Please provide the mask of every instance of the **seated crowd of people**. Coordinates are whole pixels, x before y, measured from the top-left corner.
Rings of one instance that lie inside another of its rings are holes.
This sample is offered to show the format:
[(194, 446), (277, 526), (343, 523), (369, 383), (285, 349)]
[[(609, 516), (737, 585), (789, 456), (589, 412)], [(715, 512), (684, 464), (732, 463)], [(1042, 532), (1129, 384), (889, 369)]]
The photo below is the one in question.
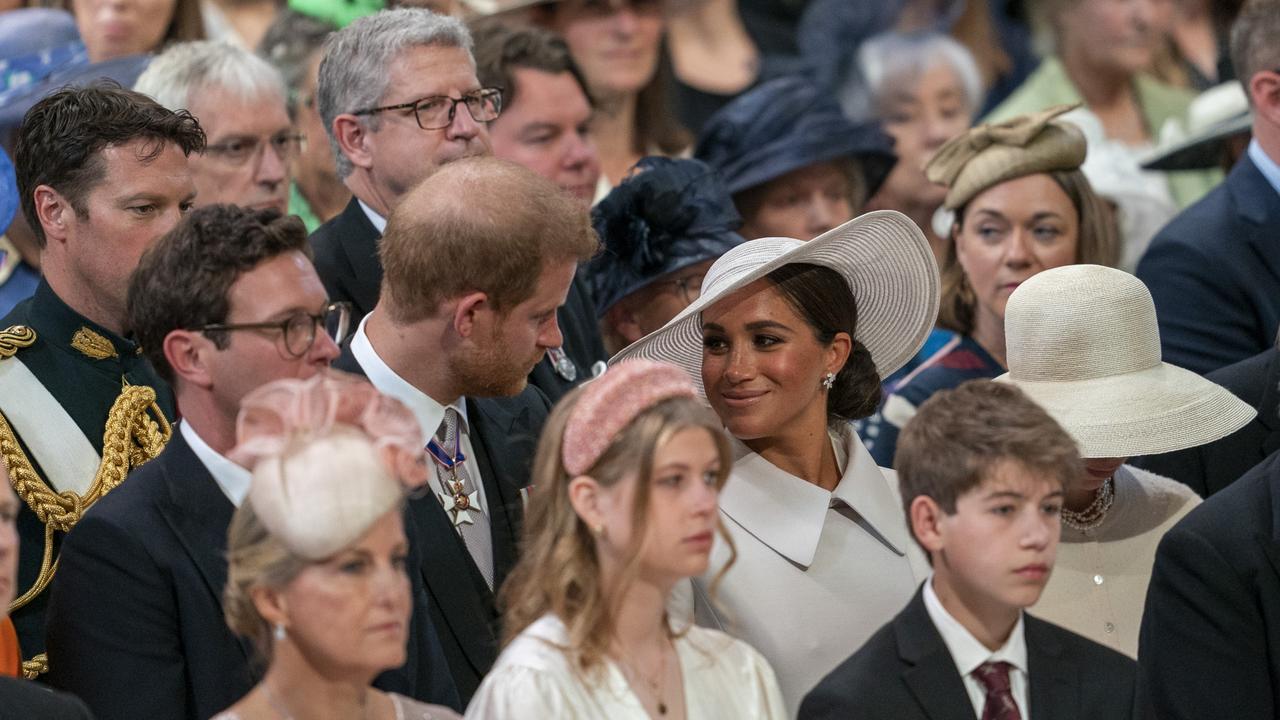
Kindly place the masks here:
[(0, 2), (0, 528), (0, 719), (286, 720), (533, 719), (1271, 720), (1280, 716), (1280, 245), (1280, 0), (400, 0), (74, 0), (67, 9)]

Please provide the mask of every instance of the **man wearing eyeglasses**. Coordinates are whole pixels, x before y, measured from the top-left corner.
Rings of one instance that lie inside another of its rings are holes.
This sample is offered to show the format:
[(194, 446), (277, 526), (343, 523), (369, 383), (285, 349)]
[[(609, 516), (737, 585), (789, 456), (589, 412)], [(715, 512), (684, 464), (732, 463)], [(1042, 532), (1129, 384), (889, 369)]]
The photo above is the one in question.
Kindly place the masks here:
[[(317, 268), (332, 298), (352, 302), (355, 320), (363, 317), (377, 304), (383, 271), (377, 249), (389, 215), (412, 188), (446, 164), (465, 158), (492, 154), (489, 125), (502, 112), (503, 90), (480, 85), (468, 30), (458, 20), (417, 9), (401, 8), (361, 18), (329, 38), (320, 68), (317, 99), (321, 115), (332, 138), (339, 174), (354, 196), (347, 209), (312, 235)], [(529, 379), (553, 401), (603, 366), (604, 350), (584, 291), (576, 282), (557, 318), (564, 331), (564, 345), (549, 350)]]
[(243, 49), (223, 42), (197, 41), (174, 44), (156, 57), (138, 79), (133, 87), (171, 110), (187, 109), (197, 118), (208, 135), (208, 143), (203, 154), (191, 157), (192, 178), (197, 190), (196, 206), (225, 203), (256, 209), (270, 209), (287, 212), (292, 162), (300, 153), (303, 137), (293, 128), (287, 111), (285, 86), (280, 75), (268, 62)]
[[(63, 542), (61, 568), (52, 588), (48, 637), (52, 683), (83, 698), (99, 719), (163, 718), (203, 720), (233, 704), (261, 679), (249, 642), (232, 634), (224, 619), (221, 594), (227, 579), (226, 538), (232, 515), (247, 493), (251, 473), (226, 458), (236, 438), (236, 419), (242, 396), (276, 378), (307, 378), (327, 368), (350, 324), (347, 306), (330, 302), (310, 261), (305, 230), (299, 218), (219, 204), (194, 211), (145, 255), (133, 277), (129, 295), (129, 323), (158, 372), (171, 383), (183, 417), (167, 449), (97, 507)], [(457, 694), (427, 612), (424, 591), (415, 591), (415, 626), (406, 667), (379, 676), (379, 687), (457, 707)]]

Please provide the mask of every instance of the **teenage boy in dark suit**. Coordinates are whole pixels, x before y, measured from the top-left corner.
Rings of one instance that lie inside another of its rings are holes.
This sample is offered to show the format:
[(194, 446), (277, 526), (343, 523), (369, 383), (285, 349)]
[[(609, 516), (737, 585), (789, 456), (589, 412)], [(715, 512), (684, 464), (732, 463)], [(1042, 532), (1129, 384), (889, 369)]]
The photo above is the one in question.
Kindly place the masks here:
[(805, 697), (798, 716), (803, 720), (856, 717), (902, 720), (1022, 720), (1131, 718), (1135, 701), (1135, 664), (1130, 658), (1023, 612), (1037, 601), (1052, 571), (1059, 535), (1063, 487), (1082, 473), (1075, 443), (1057, 423), (1014, 386), (979, 379), (937, 394), (923, 405), (901, 434), (896, 459), (901, 494), (912, 534), (928, 554), (934, 571), (905, 609)]

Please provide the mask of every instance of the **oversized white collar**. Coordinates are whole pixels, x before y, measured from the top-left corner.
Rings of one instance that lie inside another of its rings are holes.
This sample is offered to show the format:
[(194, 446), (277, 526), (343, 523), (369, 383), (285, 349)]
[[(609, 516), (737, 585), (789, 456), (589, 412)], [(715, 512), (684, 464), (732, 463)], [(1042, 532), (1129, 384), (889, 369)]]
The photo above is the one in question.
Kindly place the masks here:
[(828, 512), (839, 500), (848, 505), (862, 520), (861, 526), (898, 555), (905, 555), (909, 542), (903, 509), (890, 483), (860, 441), (851, 424), (844, 424), (832, 436), (833, 445), (846, 460), (841, 479), (832, 493), (778, 468), (737, 440), (732, 440), (735, 462), (731, 476), (720, 495), (720, 509), (734, 522), (763, 543), (792, 562), (806, 568), (813, 562), (825, 523), (829, 521), (844, 522), (845, 518)]

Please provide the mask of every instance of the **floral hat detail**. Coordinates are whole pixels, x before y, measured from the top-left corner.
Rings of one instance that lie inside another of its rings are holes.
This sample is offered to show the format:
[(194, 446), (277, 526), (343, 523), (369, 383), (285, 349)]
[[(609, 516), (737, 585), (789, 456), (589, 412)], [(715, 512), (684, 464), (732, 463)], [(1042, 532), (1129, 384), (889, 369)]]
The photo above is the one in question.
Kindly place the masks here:
[(645, 157), (635, 165), (621, 184), (615, 187), (592, 211), (593, 224), (603, 244), (603, 252), (591, 262), (588, 273), (595, 298), (597, 315), (602, 317), (617, 302), (665, 276), (692, 265), (717, 258), (745, 240), (736, 231), (743, 222), (719, 176), (709, 166), (697, 160)]
[(254, 473), (246, 499), (269, 532), (292, 552), (307, 559), (320, 561), (359, 539), (382, 516), (427, 482), (424, 436), (412, 412), (399, 401), (382, 394), (361, 377), (329, 370), (304, 381), (292, 378), (273, 381), (244, 396), (237, 420), (237, 444), (228, 457)]

